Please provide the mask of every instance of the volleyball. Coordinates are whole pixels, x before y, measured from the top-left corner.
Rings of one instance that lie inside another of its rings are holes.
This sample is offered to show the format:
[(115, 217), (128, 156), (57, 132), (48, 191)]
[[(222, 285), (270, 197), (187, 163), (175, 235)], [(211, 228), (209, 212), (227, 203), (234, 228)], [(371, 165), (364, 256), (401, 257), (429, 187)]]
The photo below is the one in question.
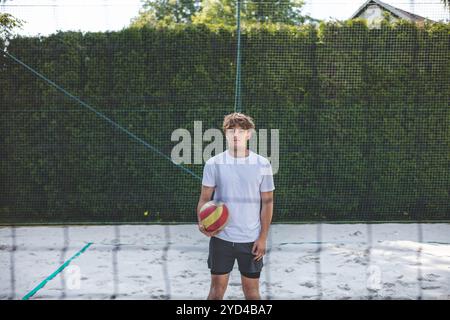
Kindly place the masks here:
[(229, 217), (229, 213), (228, 209), (224, 203), (219, 201), (213, 201), (208, 202), (202, 206), (199, 213), (200, 219), (201, 224), (204, 226), (206, 231), (211, 232), (223, 229), (226, 225), (228, 221)]

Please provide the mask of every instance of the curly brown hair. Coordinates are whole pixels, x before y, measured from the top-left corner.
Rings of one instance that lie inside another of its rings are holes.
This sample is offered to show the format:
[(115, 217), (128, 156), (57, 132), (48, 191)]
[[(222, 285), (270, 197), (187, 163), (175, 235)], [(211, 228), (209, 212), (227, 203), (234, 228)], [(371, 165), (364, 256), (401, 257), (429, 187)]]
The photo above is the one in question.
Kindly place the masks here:
[(224, 117), (223, 126), (223, 130), (226, 131), (227, 129), (231, 129), (237, 127), (235, 126), (240, 126), (241, 128), (247, 130), (256, 128), (253, 120), (251, 117), (241, 113), (236, 112), (227, 115)]

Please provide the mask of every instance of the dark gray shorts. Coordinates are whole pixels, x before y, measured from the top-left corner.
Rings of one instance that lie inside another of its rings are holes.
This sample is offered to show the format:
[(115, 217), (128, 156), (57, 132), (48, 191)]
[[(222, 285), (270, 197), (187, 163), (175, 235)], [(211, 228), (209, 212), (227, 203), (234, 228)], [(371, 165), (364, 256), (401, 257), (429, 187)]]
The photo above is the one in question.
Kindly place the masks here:
[(258, 278), (263, 266), (263, 257), (259, 261), (255, 261), (252, 252), (254, 242), (248, 243), (236, 243), (223, 240), (215, 237), (211, 237), (209, 245), (208, 267), (211, 271), (212, 274), (226, 274), (231, 272), (233, 268), (236, 258), (238, 262), (239, 271), (245, 276), (253, 278)]

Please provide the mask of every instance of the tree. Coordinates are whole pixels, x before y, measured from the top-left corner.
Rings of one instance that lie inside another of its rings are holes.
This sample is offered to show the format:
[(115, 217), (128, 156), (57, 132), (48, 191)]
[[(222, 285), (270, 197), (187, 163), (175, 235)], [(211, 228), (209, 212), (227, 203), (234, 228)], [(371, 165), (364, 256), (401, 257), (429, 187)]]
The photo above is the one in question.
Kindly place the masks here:
[(262, 0), (263, 1), (255, 0), (254, 1), (244, 2), (243, 6), (246, 18), (249, 21), (263, 23), (265, 22), (291, 24), (296, 25), (304, 23), (306, 21), (306, 17), (302, 16), (301, 9), (304, 4), (304, 0), (288, 0), (280, 1), (274, 0), (270, 1)]
[[(304, 4), (304, 0), (250, 0), (248, 1), (241, 1), (241, 18), (243, 24), (262, 23), (280, 23), (294, 25), (302, 24), (308, 21), (318, 21), (308, 16), (302, 15), (301, 10)], [(194, 23), (212, 23), (210, 24), (220, 23), (230, 25), (236, 25), (236, 4), (237, 0), (203, 0), (202, 4), (202, 8), (193, 19)]]
[(23, 21), (14, 17), (10, 14), (6, 13), (0, 13), (0, 39), (5, 40), (6, 40), (11, 37), (15, 28), (19, 28), (23, 25)]
[(228, 25), (236, 25), (236, 6), (235, 4), (236, 0), (202, 0), (202, 8), (193, 18), (193, 22), (196, 23), (221, 24)]
[[(132, 22), (132, 26), (141, 26), (149, 24), (196, 23), (221, 24), (234, 26), (236, 23), (236, 14), (237, 0), (146, 0), (143, 9), (138, 17)], [(241, 0), (241, 16), (243, 24), (260, 23), (281, 23), (297, 25), (309, 21), (317, 21), (309, 17), (301, 14), (301, 9), (304, 4), (304, 0)]]
[(147, 24), (155, 25), (156, 24), (190, 23), (194, 14), (200, 10), (200, 4), (201, 0), (145, 0), (141, 11), (138, 17), (132, 21), (132, 26), (140, 27)]

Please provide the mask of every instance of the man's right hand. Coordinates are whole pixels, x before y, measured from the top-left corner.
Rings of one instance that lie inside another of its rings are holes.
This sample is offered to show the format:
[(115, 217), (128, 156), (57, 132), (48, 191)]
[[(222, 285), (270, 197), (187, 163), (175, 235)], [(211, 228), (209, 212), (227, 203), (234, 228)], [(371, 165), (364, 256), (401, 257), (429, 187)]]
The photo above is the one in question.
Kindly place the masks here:
[(200, 223), (200, 215), (199, 213), (201, 209), (207, 202), (211, 200), (215, 187), (209, 187), (202, 185), (201, 193), (199, 201), (197, 206), (198, 226), (198, 227), (200, 231), (201, 232), (208, 237), (211, 237), (215, 235), (221, 231), (214, 232), (210, 232), (206, 231), (205, 227)]
[(213, 232), (208, 232), (205, 228), (200, 222), (198, 225), (198, 227), (199, 229), (201, 233), (202, 233), (208, 237), (212, 237), (218, 234), (222, 230), (211, 231)]

